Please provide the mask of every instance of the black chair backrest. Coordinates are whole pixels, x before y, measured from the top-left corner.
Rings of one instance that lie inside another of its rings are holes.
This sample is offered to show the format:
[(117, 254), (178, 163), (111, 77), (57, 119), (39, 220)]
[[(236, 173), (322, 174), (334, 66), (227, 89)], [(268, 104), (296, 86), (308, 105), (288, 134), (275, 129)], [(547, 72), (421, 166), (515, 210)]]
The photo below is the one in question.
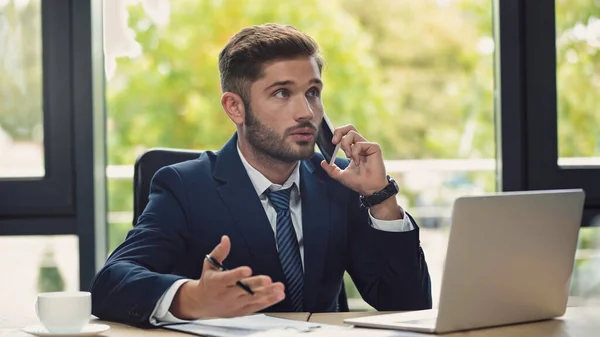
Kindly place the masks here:
[[(133, 226), (136, 225), (139, 217), (145, 208), (149, 201), (150, 185), (152, 179), (156, 172), (163, 167), (189, 160), (197, 159), (201, 155), (201, 151), (164, 148), (154, 148), (145, 152), (137, 158), (134, 167), (134, 207)], [(338, 299), (339, 312), (348, 312), (349, 310), (347, 298), (343, 281), (342, 286)]]
[(149, 201), (150, 183), (156, 172), (163, 167), (181, 162), (198, 158), (202, 152), (189, 150), (161, 148), (154, 148), (145, 152), (137, 158), (134, 167), (134, 206), (133, 227), (137, 224), (138, 218), (145, 208)]

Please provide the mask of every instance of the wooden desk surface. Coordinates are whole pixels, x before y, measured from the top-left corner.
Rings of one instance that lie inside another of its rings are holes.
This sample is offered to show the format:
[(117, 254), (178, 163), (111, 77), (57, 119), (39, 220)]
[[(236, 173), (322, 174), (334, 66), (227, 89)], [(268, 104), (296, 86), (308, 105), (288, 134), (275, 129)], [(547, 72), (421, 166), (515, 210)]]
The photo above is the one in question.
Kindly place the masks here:
[[(600, 336), (600, 307), (569, 307), (565, 316), (560, 318), (541, 322), (478, 330), (466, 332), (440, 335), (446, 337), (565, 337), (595, 337)], [(384, 314), (380, 312), (353, 312), (349, 313), (317, 313), (311, 315), (307, 313), (279, 313), (270, 315), (277, 317), (299, 320), (307, 320), (318, 323), (338, 325), (344, 325), (343, 319), (353, 317)], [(101, 335), (108, 337), (130, 337), (143, 335), (147, 337), (160, 337), (191, 336), (191, 335), (164, 329), (157, 329), (143, 330), (118, 323), (99, 321), (95, 322), (111, 325), (111, 329)], [(28, 324), (37, 324), (37, 319), (30, 318), (0, 319), (0, 337), (32, 337), (30, 335), (20, 330)], [(429, 336), (427, 335), (407, 332), (402, 334), (408, 336)], [(343, 332), (334, 335), (344, 336)], [(368, 336), (366, 329), (364, 336)], [(352, 335), (355, 336), (357, 331)]]
[[(596, 337), (600, 336), (600, 307), (569, 307), (565, 315), (560, 318), (533, 323), (519, 324), (508, 326), (439, 335), (445, 337), (550, 337)], [(343, 320), (346, 318), (385, 314), (385, 312), (352, 312), (348, 313), (320, 313), (311, 315), (309, 321), (326, 324), (344, 325)], [(426, 334), (412, 333), (407, 332), (405, 336), (436, 336)]]

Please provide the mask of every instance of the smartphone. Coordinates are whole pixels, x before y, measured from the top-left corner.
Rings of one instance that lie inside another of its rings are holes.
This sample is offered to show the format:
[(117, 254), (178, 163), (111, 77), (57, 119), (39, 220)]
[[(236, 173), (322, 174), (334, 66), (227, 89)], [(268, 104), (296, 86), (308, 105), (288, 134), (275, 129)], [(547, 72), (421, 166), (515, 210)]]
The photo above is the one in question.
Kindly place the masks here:
[(324, 114), (320, 128), (317, 138), (317, 145), (320, 151), (323, 155), (326, 161), (331, 165), (333, 164), (338, 152), (340, 147), (340, 142), (336, 145), (332, 143), (334, 129), (331, 123), (326, 114)]

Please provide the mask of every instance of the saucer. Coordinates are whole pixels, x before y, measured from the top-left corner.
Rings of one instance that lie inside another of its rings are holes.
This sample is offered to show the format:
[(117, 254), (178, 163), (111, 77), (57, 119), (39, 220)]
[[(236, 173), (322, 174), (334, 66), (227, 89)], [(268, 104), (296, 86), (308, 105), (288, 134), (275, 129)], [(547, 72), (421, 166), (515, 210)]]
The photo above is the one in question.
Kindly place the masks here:
[(60, 333), (50, 333), (40, 324), (36, 325), (31, 325), (24, 328), (23, 329), (24, 332), (37, 336), (92, 336), (99, 334), (106, 331), (110, 329), (109, 325), (101, 324), (88, 324), (84, 326), (82, 330), (78, 332)]

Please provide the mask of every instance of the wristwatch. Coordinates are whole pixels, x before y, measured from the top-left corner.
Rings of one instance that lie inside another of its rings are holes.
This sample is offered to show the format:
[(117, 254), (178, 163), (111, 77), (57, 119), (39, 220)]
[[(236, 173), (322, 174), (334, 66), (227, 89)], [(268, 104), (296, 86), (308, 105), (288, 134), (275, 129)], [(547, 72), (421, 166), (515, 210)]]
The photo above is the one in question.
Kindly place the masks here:
[(400, 191), (398, 185), (394, 179), (387, 174), (388, 185), (381, 190), (369, 196), (360, 195), (359, 199), (361, 207), (366, 208), (376, 205), (382, 202), (395, 195)]

